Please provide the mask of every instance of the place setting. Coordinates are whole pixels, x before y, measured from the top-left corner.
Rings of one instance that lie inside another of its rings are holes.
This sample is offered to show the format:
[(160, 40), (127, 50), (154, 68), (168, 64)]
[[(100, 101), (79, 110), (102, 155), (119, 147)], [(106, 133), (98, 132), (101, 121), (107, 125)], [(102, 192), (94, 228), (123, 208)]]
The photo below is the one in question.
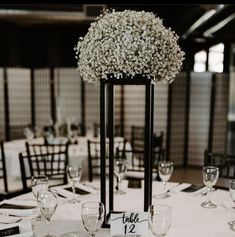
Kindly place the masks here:
[(20, 237), (20, 236), (25, 237), (31, 237), (33, 236), (33, 232), (32, 223), (31, 221), (34, 216), (37, 215), (37, 205), (34, 204), (36, 203), (31, 201), (31, 202), (19, 200), (14, 200), (10, 199), (12, 200), (5, 200), (0, 203), (0, 236), (16, 235)]
[(59, 186), (53, 187), (51, 189), (56, 192), (58, 197), (65, 203), (75, 204), (81, 202), (81, 197), (84, 195), (92, 194), (97, 193), (98, 190), (94, 188), (92, 186), (85, 183), (84, 184), (80, 183), (80, 182), (82, 175), (82, 170), (81, 166), (67, 166), (67, 172), (68, 184)]

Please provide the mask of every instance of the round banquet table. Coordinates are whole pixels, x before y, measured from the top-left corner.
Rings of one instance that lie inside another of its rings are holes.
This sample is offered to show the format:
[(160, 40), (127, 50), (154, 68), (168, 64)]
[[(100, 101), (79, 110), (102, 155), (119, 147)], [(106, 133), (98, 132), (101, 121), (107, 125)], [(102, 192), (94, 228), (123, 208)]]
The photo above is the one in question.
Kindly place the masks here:
[[(205, 188), (193, 193), (187, 193), (180, 191), (180, 190), (191, 185), (185, 183), (181, 184), (170, 182), (166, 184), (170, 192), (170, 197), (163, 199), (156, 199), (152, 198), (152, 203), (165, 204), (172, 206), (172, 217), (171, 228), (166, 236), (169, 237), (223, 237), (235, 237), (235, 232), (229, 228), (228, 221), (235, 219), (235, 210), (228, 191), (218, 189), (212, 192), (211, 197), (212, 201), (218, 205), (217, 208), (209, 209), (201, 207), (201, 203), (207, 199), (207, 196), (201, 194), (201, 190), (205, 190)], [(59, 204), (50, 224), (50, 233), (59, 236), (65, 235), (72, 237), (87, 237), (88, 234), (82, 225), (81, 218), (81, 203), (88, 201), (100, 200), (99, 190), (97, 190), (97, 186), (99, 186), (99, 181), (95, 181), (92, 183), (87, 183), (86, 187), (81, 183), (80, 187), (92, 193), (85, 195), (80, 195), (81, 202), (74, 204), (68, 203), (68, 199), (64, 198), (59, 198)], [(126, 194), (122, 195), (114, 194), (114, 211), (143, 211), (143, 196), (144, 198), (143, 183), (141, 189), (127, 188), (127, 182), (125, 179), (123, 185), (126, 190)], [(33, 223), (35, 236), (41, 237), (45, 234), (46, 228), (45, 221)], [(106, 228), (101, 228), (95, 237), (106, 237), (110, 236), (110, 229)], [(162, 191), (162, 183), (154, 180), (153, 185), (153, 194)], [(15, 198), (26, 201), (32, 199), (33, 197), (31, 193), (17, 197)], [(148, 236), (153, 236), (150, 230), (149, 231)], [(65, 186), (61, 186), (56, 189), (59, 190)]]

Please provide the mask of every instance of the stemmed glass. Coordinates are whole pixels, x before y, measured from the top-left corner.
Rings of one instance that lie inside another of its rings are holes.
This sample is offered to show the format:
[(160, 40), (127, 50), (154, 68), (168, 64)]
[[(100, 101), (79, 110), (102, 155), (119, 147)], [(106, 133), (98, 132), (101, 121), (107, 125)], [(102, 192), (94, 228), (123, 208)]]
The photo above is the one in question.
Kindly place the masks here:
[(32, 141), (33, 137), (34, 139), (34, 134), (32, 130), (28, 127), (27, 126), (24, 130), (24, 134), (28, 142)]
[[(48, 177), (45, 175), (39, 175), (37, 176), (32, 176), (31, 180), (32, 192), (35, 198), (37, 199), (37, 196), (39, 192), (43, 191), (47, 191), (48, 189)], [(42, 215), (40, 213), (33, 219), (36, 221), (38, 221), (42, 219)]]
[(48, 177), (45, 175), (39, 175), (37, 176), (32, 176), (31, 180), (32, 190), (34, 197), (37, 198), (37, 195), (39, 191), (43, 190), (47, 190), (48, 188)]
[(84, 227), (91, 237), (95, 237), (96, 234), (100, 228), (104, 220), (104, 212), (105, 212), (103, 203), (99, 202), (86, 202), (82, 204), (81, 214), (82, 220)]
[(115, 174), (117, 178), (117, 182), (116, 193), (119, 194), (125, 194), (125, 191), (122, 190), (122, 180), (126, 172), (127, 168), (127, 160), (125, 159), (116, 158), (118, 159), (114, 159), (114, 174)]
[[(229, 183), (229, 190), (230, 196), (234, 204), (233, 208), (235, 208), (235, 179), (231, 179)], [(229, 221), (228, 224), (232, 226), (235, 226), (235, 220), (231, 220), (233, 221)]]
[(68, 165), (67, 170), (68, 177), (72, 186), (73, 196), (72, 200), (69, 201), (72, 203), (81, 202), (79, 201), (81, 200), (77, 199), (76, 188), (80, 182), (81, 177), (82, 173), (82, 169), (81, 166), (75, 167), (69, 166)]
[(49, 224), (52, 217), (55, 212), (58, 205), (58, 201), (56, 196), (53, 192), (49, 191), (40, 191), (39, 193), (38, 191), (37, 199), (38, 205), (40, 209), (40, 211), (42, 215), (45, 219), (47, 224), (47, 235), (46, 233), (45, 237), (55, 237), (54, 235), (50, 235), (49, 232)]
[(170, 228), (171, 224), (171, 218), (172, 214), (171, 207), (167, 205), (155, 204), (154, 205), (150, 205), (148, 209), (148, 220), (150, 228), (154, 236), (158, 237), (165, 236), (168, 232)]
[(166, 198), (170, 196), (167, 192), (166, 188), (166, 184), (167, 182), (170, 178), (172, 174), (173, 170), (173, 162), (169, 161), (159, 161), (158, 164), (158, 172), (160, 177), (163, 182), (164, 190), (163, 188), (163, 193), (160, 193), (153, 196), (154, 198), (161, 199)]
[(71, 141), (74, 145), (75, 144), (77, 143), (77, 139), (80, 131), (79, 132), (79, 127), (78, 123), (72, 123), (70, 127), (71, 129), (72, 134), (71, 135)]
[(203, 169), (203, 181), (205, 185), (206, 185), (208, 190), (207, 194), (208, 196), (208, 200), (202, 203), (201, 206), (207, 208), (214, 208), (218, 206), (214, 203), (212, 203), (210, 198), (212, 189), (213, 187), (216, 183), (218, 179), (219, 175), (219, 171), (218, 167), (210, 166), (204, 166)]

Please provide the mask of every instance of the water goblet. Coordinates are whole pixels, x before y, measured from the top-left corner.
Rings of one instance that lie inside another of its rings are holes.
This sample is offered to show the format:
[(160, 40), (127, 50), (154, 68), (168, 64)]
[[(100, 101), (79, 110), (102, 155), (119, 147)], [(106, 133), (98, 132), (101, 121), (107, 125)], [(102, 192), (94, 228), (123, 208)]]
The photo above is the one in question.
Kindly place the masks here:
[(213, 186), (215, 185), (218, 179), (219, 175), (219, 171), (218, 167), (212, 166), (204, 166), (203, 169), (203, 181), (206, 186), (207, 186), (208, 192), (207, 191), (208, 200), (202, 203), (201, 206), (207, 208), (214, 208), (218, 206), (216, 204), (211, 202), (211, 198), (210, 198)]
[(26, 127), (24, 130), (24, 134), (26, 138), (27, 141), (30, 142), (33, 140), (34, 136), (34, 134), (32, 130), (30, 129), (32, 128)]
[[(234, 204), (233, 208), (235, 209), (235, 179), (231, 179), (229, 183), (229, 193), (232, 200)], [(229, 225), (234, 226), (235, 226), (235, 220), (232, 220), (228, 222)]]
[(127, 168), (127, 161), (126, 159), (116, 158), (118, 159), (114, 159), (114, 174), (115, 174), (117, 178), (117, 182), (116, 193), (119, 194), (125, 194), (125, 191), (122, 190), (122, 180), (126, 172)]
[(80, 182), (81, 177), (82, 173), (82, 168), (80, 166), (76, 167), (68, 166), (67, 168), (67, 172), (69, 180), (72, 186), (73, 196), (72, 200), (69, 201), (72, 203), (81, 202), (79, 201), (81, 200), (77, 199), (76, 188)]
[(84, 202), (86, 203), (82, 203), (81, 215), (83, 224), (85, 229), (89, 233), (90, 237), (95, 237), (96, 234), (100, 228), (104, 220), (104, 212), (105, 212), (103, 203), (99, 202)]
[(153, 196), (154, 198), (161, 199), (166, 198), (170, 196), (167, 192), (166, 188), (166, 184), (167, 182), (170, 178), (172, 174), (173, 170), (173, 162), (169, 161), (159, 161), (158, 164), (158, 173), (163, 183), (163, 193), (160, 193)]
[(31, 181), (32, 191), (35, 198), (37, 198), (37, 195), (39, 191), (43, 190), (47, 190), (48, 188), (48, 177), (45, 175), (38, 175), (36, 176), (32, 176)]
[(148, 209), (148, 220), (151, 231), (152, 232), (154, 236), (158, 237), (165, 236), (168, 232), (170, 228), (171, 224), (171, 218), (172, 214), (171, 207), (167, 205), (155, 204), (154, 205), (150, 205)]
[[(40, 175), (36, 176), (32, 176), (31, 180), (32, 192), (35, 198), (37, 199), (37, 196), (40, 191), (47, 191), (48, 189), (48, 177), (45, 175)], [(36, 221), (40, 221), (43, 218), (41, 214), (40, 215), (40, 211), (37, 216), (32, 220)]]
[(50, 235), (49, 232), (49, 224), (53, 215), (55, 212), (58, 205), (58, 201), (57, 198), (53, 192), (46, 190), (48, 191), (42, 191), (38, 192), (37, 199), (38, 204), (40, 211), (42, 215), (45, 219), (47, 224), (47, 235), (46, 233), (45, 237), (55, 237), (54, 235)]

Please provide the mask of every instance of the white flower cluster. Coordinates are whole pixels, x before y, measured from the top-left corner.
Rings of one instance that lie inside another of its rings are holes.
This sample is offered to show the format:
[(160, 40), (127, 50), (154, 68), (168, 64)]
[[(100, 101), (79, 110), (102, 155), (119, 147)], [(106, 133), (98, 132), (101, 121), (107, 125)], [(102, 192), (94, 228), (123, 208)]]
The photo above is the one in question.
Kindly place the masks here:
[(141, 75), (155, 81), (172, 82), (177, 73), (181, 70), (184, 57), (184, 53), (177, 44), (178, 37), (171, 29), (167, 29), (163, 26), (162, 21), (152, 13), (148, 12), (127, 10), (120, 12), (113, 11), (111, 12), (107, 11), (100, 15), (95, 22), (92, 23), (85, 37), (80, 37), (77, 45), (75, 49), (78, 62), (78, 70), (85, 81), (99, 84), (100, 78), (107, 79), (109, 74), (116, 78), (132, 77), (137, 75)]

